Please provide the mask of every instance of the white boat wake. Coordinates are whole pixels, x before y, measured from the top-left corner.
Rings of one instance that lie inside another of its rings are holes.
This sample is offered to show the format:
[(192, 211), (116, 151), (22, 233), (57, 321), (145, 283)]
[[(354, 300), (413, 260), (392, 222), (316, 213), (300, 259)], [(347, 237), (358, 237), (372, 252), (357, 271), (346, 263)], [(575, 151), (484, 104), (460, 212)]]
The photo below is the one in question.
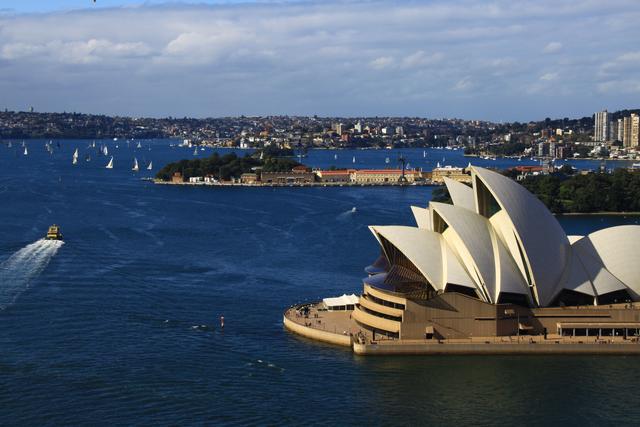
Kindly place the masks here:
[(4, 310), (15, 302), (18, 297), (28, 288), (32, 280), (41, 274), (55, 254), (64, 243), (63, 241), (41, 239), (24, 247), (0, 264), (0, 310)]

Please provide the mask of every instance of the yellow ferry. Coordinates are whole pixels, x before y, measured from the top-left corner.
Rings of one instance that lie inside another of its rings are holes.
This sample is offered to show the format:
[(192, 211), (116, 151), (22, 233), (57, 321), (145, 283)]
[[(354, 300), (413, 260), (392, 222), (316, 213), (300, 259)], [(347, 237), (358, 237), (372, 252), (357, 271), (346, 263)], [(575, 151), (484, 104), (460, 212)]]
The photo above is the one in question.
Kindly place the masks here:
[(46, 235), (46, 239), (49, 240), (62, 240), (62, 234), (60, 230), (60, 227), (54, 224), (50, 226)]

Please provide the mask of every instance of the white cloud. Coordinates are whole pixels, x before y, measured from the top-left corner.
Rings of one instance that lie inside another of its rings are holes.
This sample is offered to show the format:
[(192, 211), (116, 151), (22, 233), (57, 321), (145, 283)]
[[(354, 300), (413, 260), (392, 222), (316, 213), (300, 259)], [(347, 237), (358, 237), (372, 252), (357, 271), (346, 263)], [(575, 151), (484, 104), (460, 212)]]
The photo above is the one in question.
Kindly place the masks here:
[[(249, 0), (242, 4), (141, 6), (39, 14), (0, 14), (0, 79), (1, 107), (22, 108), (26, 98), (43, 110), (84, 110), (111, 113), (162, 115), (294, 114), (399, 114), (442, 115), (508, 119), (510, 113), (520, 119), (554, 115), (548, 108), (562, 108), (558, 104), (537, 106), (527, 94), (553, 87), (585, 95), (575, 101), (582, 108), (600, 108), (615, 82), (634, 81), (640, 61), (640, 51), (624, 49), (630, 40), (640, 37), (637, 18), (640, 14), (640, 3), (631, 0), (589, 1), (572, 0), (561, 4), (554, 0), (511, 0), (448, 2), (395, 2), (380, 0), (350, 0), (255, 2)], [(623, 92), (611, 97), (616, 102), (636, 102)], [(452, 90), (465, 93), (465, 103), (450, 95)], [(522, 102), (522, 108), (503, 110), (516, 99)], [(619, 22), (617, 27), (591, 25), (595, 22)], [(540, 59), (541, 49), (545, 53), (563, 52)], [(587, 99), (598, 89), (598, 100)], [(564, 117), (572, 112), (559, 111)]]
[(402, 59), (401, 66), (404, 68), (412, 68), (425, 66), (435, 64), (439, 62), (443, 59), (444, 55), (442, 53), (438, 52), (431, 54), (426, 54), (423, 50), (419, 50), (407, 56)]
[(469, 90), (472, 86), (473, 85), (471, 80), (470, 77), (464, 77), (464, 78), (456, 82), (454, 86), (453, 85), (453, 90), (460, 91), (465, 91)]
[(540, 76), (539, 80), (546, 81), (552, 81), (557, 79), (558, 77), (558, 73), (556, 72), (549, 72)]
[(7, 60), (17, 60), (22, 59), (57, 62), (73, 64), (86, 64), (100, 62), (106, 59), (143, 57), (147, 56), (152, 52), (145, 43), (137, 42), (116, 43), (103, 39), (90, 39), (85, 41), (64, 42), (57, 40), (44, 43), (9, 43), (4, 45), (0, 51), (0, 57)]
[(562, 48), (563, 47), (562, 43), (554, 41), (555, 42), (550, 42), (544, 47), (543, 52), (546, 53), (554, 53), (559, 52)]
[(373, 68), (379, 70), (391, 67), (394, 63), (394, 61), (393, 57), (387, 56), (382, 56), (370, 61), (369, 65)]

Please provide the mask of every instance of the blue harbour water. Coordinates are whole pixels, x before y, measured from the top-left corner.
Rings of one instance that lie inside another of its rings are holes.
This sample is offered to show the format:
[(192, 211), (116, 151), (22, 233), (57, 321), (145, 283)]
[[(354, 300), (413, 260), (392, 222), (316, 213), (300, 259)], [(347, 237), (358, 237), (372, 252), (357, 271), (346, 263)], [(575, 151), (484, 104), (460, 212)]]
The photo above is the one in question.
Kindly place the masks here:
[[(409, 205), (426, 205), (432, 193), (431, 187), (375, 188), (202, 188), (157, 186), (139, 179), (154, 173), (130, 171), (134, 155), (144, 167), (151, 159), (157, 169), (170, 160), (193, 157), (192, 149), (170, 147), (169, 141), (144, 141), (141, 150), (123, 141), (102, 141), (114, 156), (114, 170), (104, 169), (108, 159), (87, 148), (90, 141), (59, 141), (51, 156), (44, 148), (45, 141), (27, 141), (28, 156), (15, 141), (12, 148), (0, 145), (0, 425), (302, 425), (307, 424), (370, 425), (545, 425), (616, 425), (637, 423), (640, 412), (637, 375), (640, 359), (632, 357), (356, 357), (350, 351), (305, 340), (282, 330), (282, 311), (292, 303), (360, 291), (363, 268), (378, 255), (377, 245), (366, 227), (371, 224), (413, 224)], [(305, 162), (312, 166), (352, 166), (355, 155), (357, 167), (383, 167), (387, 156), (393, 164), (399, 152), (386, 150), (334, 151), (311, 151)], [(455, 150), (403, 151), (412, 166), (433, 167), (435, 163), (465, 165), (470, 161)], [(560, 220), (569, 233), (578, 234), (617, 224), (638, 223), (635, 217), (565, 217)], [(51, 223), (59, 223), (66, 238), (63, 245), (40, 241)], [(527, 160), (471, 160), (473, 164), (502, 167), (511, 164), (534, 164)], [(79, 164), (72, 167), (71, 156), (79, 148)], [(224, 332), (218, 326), (221, 315), (225, 318)], [(590, 169), (598, 163), (575, 163)]]

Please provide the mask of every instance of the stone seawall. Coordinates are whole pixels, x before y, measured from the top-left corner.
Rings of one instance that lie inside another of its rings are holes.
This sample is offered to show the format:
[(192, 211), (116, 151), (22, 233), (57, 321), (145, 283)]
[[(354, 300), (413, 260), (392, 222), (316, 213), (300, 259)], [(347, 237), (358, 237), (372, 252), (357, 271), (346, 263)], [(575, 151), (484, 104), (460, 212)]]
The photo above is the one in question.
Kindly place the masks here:
[(286, 313), (283, 317), (283, 321), (285, 328), (295, 333), (308, 338), (311, 339), (340, 346), (351, 347), (351, 336), (348, 335), (338, 334), (309, 327), (300, 324), (287, 318)]
[(581, 344), (575, 343), (507, 343), (503, 344), (493, 343), (427, 343), (423, 344), (413, 343), (362, 344), (353, 342), (353, 352), (360, 355), (481, 355), (506, 355), (557, 354), (640, 355), (640, 343), (625, 343), (597, 344), (585, 343)]

